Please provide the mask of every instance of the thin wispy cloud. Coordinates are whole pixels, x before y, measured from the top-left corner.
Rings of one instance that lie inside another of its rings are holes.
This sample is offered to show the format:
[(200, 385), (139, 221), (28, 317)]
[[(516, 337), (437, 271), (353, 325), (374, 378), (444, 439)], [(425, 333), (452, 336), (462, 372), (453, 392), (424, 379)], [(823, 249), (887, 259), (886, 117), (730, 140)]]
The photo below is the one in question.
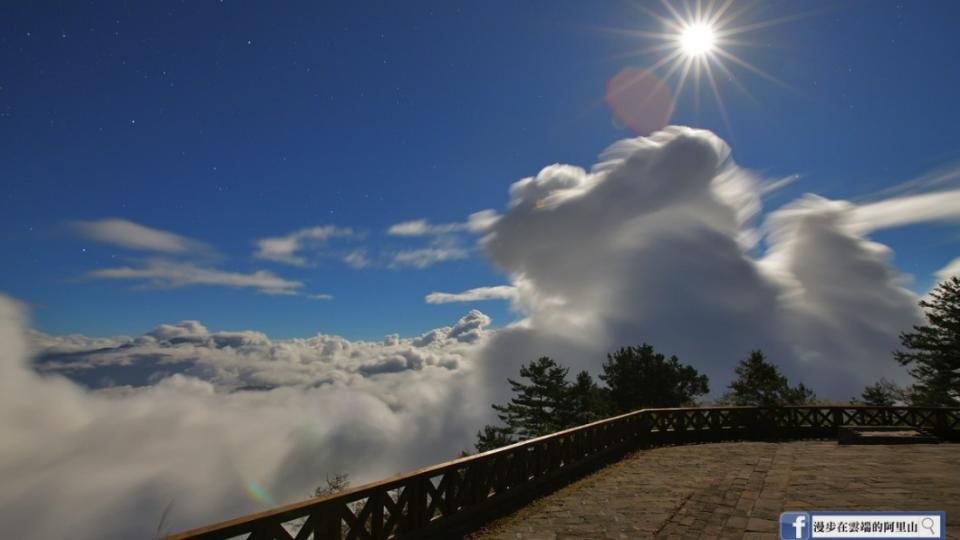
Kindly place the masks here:
[(344, 263), (353, 268), (357, 269), (361, 269), (369, 267), (374, 263), (368, 258), (366, 250), (361, 248), (352, 251), (344, 256), (343, 259)]
[(474, 235), (483, 235), (496, 223), (500, 216), (493, 210), (488, 209), (470, 214), (465, 222), (434, 224), (423, 218), (394, 224), (387, 231), (388, 235), (400, 237), (428, 237), (430, 241), (427, 246), (398, 250), (390, 254), (389, 268), (412, 268), (423, 269), (445, 261), (465, 259), (471, 256), (473, 250), (464, 246), (465, 242), (475, 243)]
[(477, 234), (482, 233), (495, 223), (499, 216), (494, 210), (487, 209), (471, 214), (465, 222), (433, 224), (426, 219), (420, 219), (402, 222), (392, 225), (387, 231), (389, 235), (413, 237), (424, 236), (440, 236), (466, 232)]
[[(82, 277), (90, 279), (127, 280), (149, 288), (176, 288), (208, 286), (250, 289), (263, 294), (303, 297), (321, 300), (333, 299), (331, 295), (322, 293), (305, 293), (303, 281), (287, 279), (268, 271), (260, 270), (248, 273), (219, 269), (209, 265), (209, 255), (216, 253), (212, 246), (185, 236), (149, 227), (123, 219), (112, 218), (99, 220), (70, 222), (71, 227), (82, 236), (101, 243), (138, 251), (155, 252), (157, 256), (133, 258), (135, 264), (91, 270)], [(294, 244), (314, 239), (323, 239), (338, 235), (353, 234), (351, 230), (332, 227), (319, 227), (296, 232), (291, 240)], [(266, 249), (274, 248), (274, 253), (283, 254), (283, 239), (266, 239)]]
[(439, 304), (461, 302), (471, 302), (489, 300), (513, 299), (517, 296), (517, 290), (515, 286), (503, 286), (492, 286), (475, 288), (459, 293), (432, 292), (425, 297), (425, 301), (430, 304)]
[(956, 187), (960, 182), (960, 162), (953, 162), (920, 175), (910, 180), (896, 184), (875, 192), (852, 199), (858, 203), (866, 203), (890, 198), (896, 196), (912, 195), (945, 189), (951, 187)]
[(865, 234), (876, 230), (919, 223), (960, 221), (960, 189), (901, 196), (878, 201), (858, 206), (853, 212), (849, 224), (855, 231)]
[(467, 230), (467, 224), (463, 223), (431, 224), (425, 219), (418, 219), (399, 223), (392, 225), (388, 230), (388, 234), (394, 236), (418, 236), (439, 235), (465, 231)]
[(94, 241), (127, 249), (142, 251), (148, 251), (169, 254), (183, 254), (208, 250), (209, 246), (202, 242), (170, 232), (142, 225), (125, 219), (115, 218), (90, 221), (75, 221), (70, 223), (71, 227), (81, 235)]
[(232, 272), (203, 267), (192, 264), (152, 258), (139, 267), (126, 266), (94, 270), (85, 275), (90, 278), (138, 281), (150, 287), (163, 288), (178, 288), (194, 286), (220, 286), (234, 288), (251, 288), (265, 294), (282, 295), (297, 295), (304, 286), (303, 282), (282, 278), (268, 271), (261, 270), (251, 273)]
[(256, 250), (253, 257), (265, 260), (297, 266), (307, 266), (310, 262), (300, 253), (309, 250), (318, 250), (324, 247), (330, 239), (354, 237), (359, 236), (353, 229), (331, 225), (324, 225), (297, 230), (283, 236), (264, 238), (255, 241)]
[(462, 247), (456, 246), (437, 246), (431, 247), (399, 251), (393, 254), (389, 267), (396, 268), (410, 267), (418, 269), (423, 269), (438, 263), (455, 260), (465, 259), (470, 256), (470, 251)]
[(794, 183), (803, 177), (799, 174), (793, 174), (781, 178), (763, 183), (761, 187), (761, 192), (764, 196), (768, 196)]

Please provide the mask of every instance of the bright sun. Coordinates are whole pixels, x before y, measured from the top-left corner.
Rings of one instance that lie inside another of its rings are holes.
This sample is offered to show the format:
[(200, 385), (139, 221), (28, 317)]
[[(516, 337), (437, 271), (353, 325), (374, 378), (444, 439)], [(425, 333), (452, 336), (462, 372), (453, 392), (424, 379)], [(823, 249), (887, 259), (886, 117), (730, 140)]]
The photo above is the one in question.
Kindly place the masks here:
[(701, 87), (704, 82), (709, 86), (724, 122), (730, 130), (730, 125), (720, 92), (721, 82), (730, 83), (752, 100), (756, 100), (727, 65), (732, 64), (749, 71), (753, 74), (782, 86), (786, 84), (733, 52), (733, 48), (743, 49), (765, 44), (741, 39), (741, 35), (806, 16), (805, 14), (787, 15), (766, 20), (750, 19), (757, 2), (753, 1), (739, 3), (735, 0), (659, 0), (667, 14), (659, 13), (639, 2), (633, 4), (661, 27), (657, 32), (634, 29), (610, 30), (651, 39), (656, 43), (635, 52), (645, 57), (651, 53), (661, 54), (660, 58), (644, 68), (650, 72), (657, 72), (660, 80), (673, 82), (672, 101), (676, 103), (688, 80), (692, 80), (694, 106), (699, 115)]
[(684, 53), (689, 56), (701, 56), (710, 52), (714, 49), (715, 41), (715, 34), (713, 29), (706, 24), (700, 23), (685, 27), (680, 35), (680, 45)]

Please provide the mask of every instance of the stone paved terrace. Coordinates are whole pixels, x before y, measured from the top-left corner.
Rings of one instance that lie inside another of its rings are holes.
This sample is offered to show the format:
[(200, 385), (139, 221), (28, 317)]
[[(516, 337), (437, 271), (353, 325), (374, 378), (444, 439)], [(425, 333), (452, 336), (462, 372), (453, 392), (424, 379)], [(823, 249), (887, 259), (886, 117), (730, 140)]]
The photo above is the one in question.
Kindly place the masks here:
[(960, 540), (960, 444), (839, 446), (835, 441), (803, 441), (779, 443), (745, 442), (664, 447), (640, 451), (492, 523), (469, 537), (473, 540), (609, 539), (657, 537), (683, 539), (747, 538), (763, 539), (778, 538), (778, 516), (784, 510), (944, 510), (947, 517), (947, 538)]

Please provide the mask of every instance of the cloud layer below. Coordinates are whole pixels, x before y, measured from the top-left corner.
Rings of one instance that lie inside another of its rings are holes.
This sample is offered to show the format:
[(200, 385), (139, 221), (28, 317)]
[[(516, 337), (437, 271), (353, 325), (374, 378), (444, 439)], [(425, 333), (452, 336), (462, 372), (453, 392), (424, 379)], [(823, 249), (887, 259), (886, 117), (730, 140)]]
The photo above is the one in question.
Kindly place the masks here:
[(0, 450), (0, 519), (8, 536), (21, 539), (72, 538), (105, 540), (154, 537), (158, 525), (167, 533), (305, 498), (330, 474), (348, 471), (354, 481), (368, 481), (453, 457), (461, 449), (468, 448), (482, 407), (469, 399), (472, 367), (466, 354), (485, 338), (490, 319), (474, 310), (452, 326), (435, 329), (415, 338), (388, 337), (381, 342), (359, 342), (322, 334), (306, 339), (275, 341), (258, 332), (212, 332), (196, 321), (161, 326), (140, 337), (96, 339), (25, 332), (22, 311), (9, 298), (0, 297), (0, 436), (5, 441)]

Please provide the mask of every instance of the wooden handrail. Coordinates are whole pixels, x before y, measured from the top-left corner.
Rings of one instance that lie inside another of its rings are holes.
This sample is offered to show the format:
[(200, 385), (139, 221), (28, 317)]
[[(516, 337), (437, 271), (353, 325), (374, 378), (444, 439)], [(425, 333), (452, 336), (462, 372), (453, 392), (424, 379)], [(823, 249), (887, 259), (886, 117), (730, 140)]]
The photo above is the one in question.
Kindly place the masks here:
[[(498, 508), (529, 495), (534, 490), (575, 476), (585, 468), (638, 448), (655, 445), (740, 440), (827, 438), (836, 436), (839, 426), (897, 425), (928, 429), (945, 440), (960, 440), (960, 408), (840, 406), (793, 406), (789, 407), (724, 407), (643, 409), (477, 454), (430, 466), (321, 497), (310, 499), (170, 536), (165, 540), (207, 540), (241, 538), (248, 540), (290, 540), (319, 539), (375, 539), (427, 537), (452, 527), (483, 523)], [(298, 529), (290, 532), (283, 524), (306, 519)]]

